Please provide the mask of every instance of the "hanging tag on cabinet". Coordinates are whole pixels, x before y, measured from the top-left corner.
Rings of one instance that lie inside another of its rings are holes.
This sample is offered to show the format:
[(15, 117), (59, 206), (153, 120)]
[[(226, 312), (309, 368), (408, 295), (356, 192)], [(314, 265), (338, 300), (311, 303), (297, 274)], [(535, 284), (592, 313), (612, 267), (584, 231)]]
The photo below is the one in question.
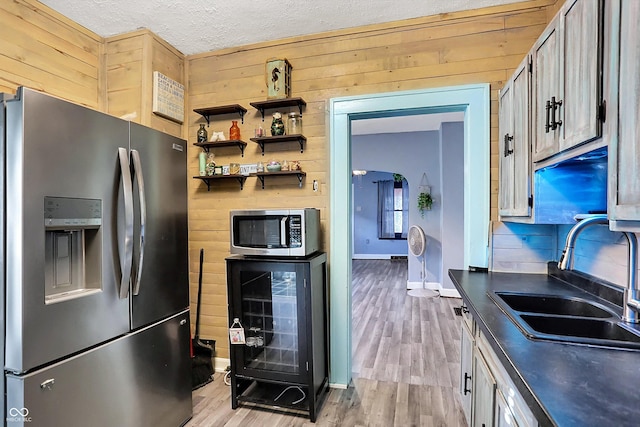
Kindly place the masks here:
[(233, 345), (245, 345), (245, 336), (244, 329), (241, 324), (239, 318), (234, 318), (232, 325), (229, 329), (230, 343)]

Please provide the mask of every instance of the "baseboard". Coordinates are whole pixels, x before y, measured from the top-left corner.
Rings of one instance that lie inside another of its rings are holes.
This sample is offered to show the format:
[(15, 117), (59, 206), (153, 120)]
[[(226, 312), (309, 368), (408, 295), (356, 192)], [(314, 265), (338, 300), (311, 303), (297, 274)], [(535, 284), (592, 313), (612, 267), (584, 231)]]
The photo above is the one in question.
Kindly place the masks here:
[(231, 366), (230, 365), (230, 359), (224, 358), (220, 358), (216, 357), (215, 359), (214, 357), (214, 371), (217, 372), (222, 373), (226, 371), (227, 367)]
[[(461, 298), (460, 294), (456, 289), (452, 288), (443, 288), (439, 282), (427, 282), (423, 285), (425, 289), (436, 290), (441, 294), (439, 295), (443, 297), (454, 298)], [(407, 281), (407, 289), (419, 289), (423, 286), (421, 282), (411, 282)]]
[(452, 298), (461, 298), (461, 296), (458, 291), (457, 289), (449, 288), (442, 288), (438, 291), (440, 291), (440, 295), (443, 297)]
[[(426, 289), (439, 290), (441, 287), (440, 283), (436, 282), (425, 282), (424, 284), (424, 288)], [(419, 289), (423, 287), (423, 286), (422, 282), (415, 282), (407, 281), (407, 289)]]
[(329, 383), (329, 387), (331, 388), (338, 389), (346, 389), (349, 387), (345, 384), (335, 383)]
[(353, 254), (351, 259), (359, 259), (363, 260), (372, 259), (376, 259), (387, 260), (391, 258), (391, 255), (387, 254)]

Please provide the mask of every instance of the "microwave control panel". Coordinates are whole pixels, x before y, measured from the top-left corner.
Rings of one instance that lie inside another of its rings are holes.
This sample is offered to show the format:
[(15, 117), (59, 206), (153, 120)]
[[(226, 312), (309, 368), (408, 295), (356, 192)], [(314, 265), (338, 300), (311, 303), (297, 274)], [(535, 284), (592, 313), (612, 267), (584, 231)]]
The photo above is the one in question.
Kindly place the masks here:
[(302, 243), (302, 219), (300, 215), (292, 215), (289, 219), (289, 234), (290, 242), (289, 247), (293, 248), (297, 247), (301, 247)]

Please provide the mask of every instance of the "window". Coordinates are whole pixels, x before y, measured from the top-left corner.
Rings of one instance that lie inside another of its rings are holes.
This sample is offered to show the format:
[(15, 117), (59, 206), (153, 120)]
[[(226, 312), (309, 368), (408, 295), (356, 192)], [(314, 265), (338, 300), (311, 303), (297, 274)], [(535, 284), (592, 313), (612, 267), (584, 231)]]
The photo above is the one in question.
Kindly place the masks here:
[(394, 180), (378, 181), (378, 237), (381, 239), (406, 239), (408, 227), (408, 185), (406, 179), (400, 175), (394, 173)]

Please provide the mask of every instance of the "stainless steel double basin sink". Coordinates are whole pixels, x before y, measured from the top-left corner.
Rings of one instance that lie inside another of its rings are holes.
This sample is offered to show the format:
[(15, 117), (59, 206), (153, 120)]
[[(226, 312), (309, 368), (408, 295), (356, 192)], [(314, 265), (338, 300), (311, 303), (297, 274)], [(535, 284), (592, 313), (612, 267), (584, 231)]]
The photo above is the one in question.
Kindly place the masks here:
[(502, 309), (528, 338), (533, 339), (550, 340), (578, 344), (640, 350), (640, 336), (638, 331), (621, 322), (621, 318), (611, 309), (596, 302), (572, 296), (535, 294), (531, 293), (505, 292), (488, 292), (489, 297)]

